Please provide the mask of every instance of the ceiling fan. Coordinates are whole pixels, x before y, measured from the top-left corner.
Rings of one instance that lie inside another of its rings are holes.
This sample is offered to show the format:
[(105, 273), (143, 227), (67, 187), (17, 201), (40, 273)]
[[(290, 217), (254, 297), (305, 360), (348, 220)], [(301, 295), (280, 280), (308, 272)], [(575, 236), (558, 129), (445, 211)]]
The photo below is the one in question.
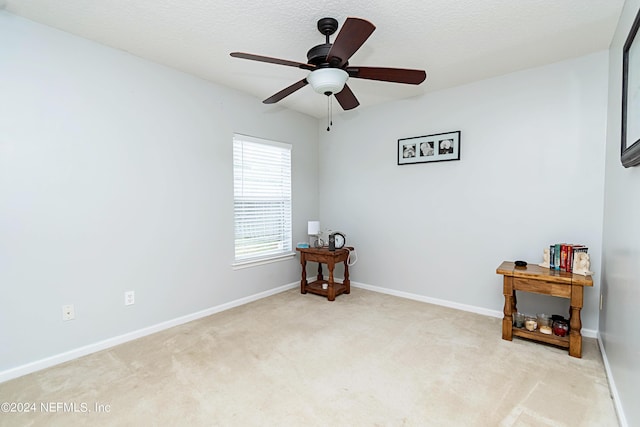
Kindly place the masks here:
[(310, 49), (307, 54), (307, 63), (303, 63), (241, 52), (233, 52), (229, 55), (233, 57), (294, 67), (310, 71), (307, 77), (293, 84), (264, 100), (264, 104), (274, 104), (310, 83), (316, 92), (329, 96), (334, 95), (341, 107), (346, 111), (357, 107), (360, 103), (346, 83), (348, 77), (382, 81), (418, 85), (426, 79), (426, 74), (424, 70), (376, 67), (349, 66), (348, 60), (365, 42), (375, 29), (373, 24), (364, 19), (348, 17), (332, 44), (329, 38), (338, 29), (338, 21), (333, 18), (323, 18), (318, 21), (317, 28), (326, 38), (326, 42)]

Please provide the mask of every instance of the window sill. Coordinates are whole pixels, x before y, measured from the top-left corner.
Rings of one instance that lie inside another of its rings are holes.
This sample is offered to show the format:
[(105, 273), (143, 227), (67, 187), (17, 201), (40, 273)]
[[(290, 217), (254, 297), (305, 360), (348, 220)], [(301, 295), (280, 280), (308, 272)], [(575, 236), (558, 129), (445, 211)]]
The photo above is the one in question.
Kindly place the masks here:
[(294, 252), (286, 253), (263, 258), (249, 260), (236, 262), (232, 263), (232, 268), (235, 270), (247, 268), (256, 266), (263, 265), (286, 260), (293, 258), (297, 254)]

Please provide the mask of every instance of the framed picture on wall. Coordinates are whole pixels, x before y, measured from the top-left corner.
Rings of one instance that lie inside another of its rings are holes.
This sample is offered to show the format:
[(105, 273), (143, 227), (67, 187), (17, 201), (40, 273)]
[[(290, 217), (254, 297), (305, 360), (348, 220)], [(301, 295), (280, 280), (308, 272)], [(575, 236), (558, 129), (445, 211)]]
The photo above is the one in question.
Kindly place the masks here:
[(454, 132), (442, 133), (416, 137), (398, 139), (397, 164), (399, 165), (456, 160), (460, 160), (460, 130)]
[(621, 144), (621, 161), (624, 167), (630, 167), (640, 165), (640, 40), (636, 40), (636, 35), (640, 25), (640, 10), (635, 19), (623, 48), (623, 78), (622, 101), (622, 121)]

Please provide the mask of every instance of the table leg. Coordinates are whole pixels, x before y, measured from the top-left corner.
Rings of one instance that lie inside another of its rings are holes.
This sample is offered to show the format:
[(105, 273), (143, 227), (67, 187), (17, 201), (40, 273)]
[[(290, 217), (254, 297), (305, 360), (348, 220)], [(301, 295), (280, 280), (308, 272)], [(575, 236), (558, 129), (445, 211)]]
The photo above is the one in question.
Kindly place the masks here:
[(329, 301), (334, 301), (335, 299), (334, 273), (334, 261), (330, 261), (327, 263), (329, 271), (328, 288), (328, 294), (327, 296)]
[(322, 281), (323, 279), (323, 272), (322, 263), (320, 262), (318, 262), (318, 272), (317, 279), (318, 281)]
[(583, 286), (572, 285), (571, 295), (570, 314), (569, 351), (569, 355), (574, 357), (581, 358), (582, 349), (581, 322), (581, 310), (583, 303)]
[(302, 294), (306, 294), (307, 293), (306, 288), (307, 283), (306, 274), (306, 260), (304, 254), (302, 254), (301, 257), (302, 274), (301, 279), (301, 287), (300, 289)]
[(344, 292), (346, 294), (350, 294), (350, 283), (348, 265), (347, 260), (345, 260), (344, 263), (344, 279), (343, 284), (346, 288)]
[(513, 336), (513, 319), (512, 315), (515, 304), (513, 300), (514, 296), (513, 281), (513, 277), (509, 276), (504, 276), (503, 292), (505, 300), (504, 309), (503, 308), (504, 315), (502, 323), (502, 339), (511, 341)]

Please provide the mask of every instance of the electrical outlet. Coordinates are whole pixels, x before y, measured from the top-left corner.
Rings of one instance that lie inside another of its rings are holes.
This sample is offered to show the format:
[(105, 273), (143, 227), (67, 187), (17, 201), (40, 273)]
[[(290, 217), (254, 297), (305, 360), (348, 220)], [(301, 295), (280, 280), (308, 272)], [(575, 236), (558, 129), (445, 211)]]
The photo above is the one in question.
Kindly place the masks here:
[(62, 314), (63, 312), (62, 319), (66, 321), (75, 319), (75, 313), (74, 306), (72, 305), (63, 305), (62, 308)]
[(124, 304), (127, 305), (133, 305), (135, 302), (135, 292), (133, 291), (126, 291), (124, 295)]

